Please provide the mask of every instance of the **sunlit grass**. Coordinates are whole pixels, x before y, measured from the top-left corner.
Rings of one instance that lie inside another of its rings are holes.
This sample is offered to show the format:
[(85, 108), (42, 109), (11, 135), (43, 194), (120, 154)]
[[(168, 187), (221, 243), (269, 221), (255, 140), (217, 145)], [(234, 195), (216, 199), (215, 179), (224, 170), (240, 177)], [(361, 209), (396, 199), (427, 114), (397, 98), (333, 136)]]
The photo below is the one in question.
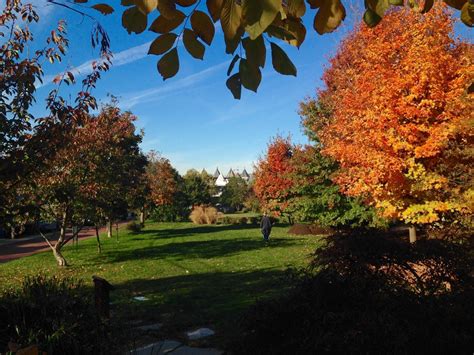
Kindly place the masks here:
[[(285, 270), (290, 267), (297, 268), (307, 265), (309, 255), (321, 244), (321, 238), (308, 236), (287, 236), (287, 227), (274, 227), (269, 245), (263, 242), (258, 228), (250, 225), (236, 226), (232, 225), (198, 226), (188, 223), (148, 223), (143, 231), (135, 234), (124, 230), (119, 231), (119, 239), (102, 237), (102, 254), (98, 253), (95, 238), (81, 241), (77, 247), (70, 245), (65, 248), (64, 254), (71, 266), (59, 270), (51, 253), (45, 252), (0, 265), (0, 288), (17, 285), (24, 276), (45, 273), (51, 275), (67, 275), (83, 279), (86, 285), (92, 286), (91, 275), (97, 275), (106, 279), (117, 288), (111, 293), (115, 314), (134, 319), (149, 319), (164, 322), (169, 330), (182, 330), (188, 327), (203, 325), (226, 328), (250, 305), (257, 299), (276, 295), (286, 287)], [(132, 300), (135, 295), (144, 296), (149, 300), (142, 302)]]

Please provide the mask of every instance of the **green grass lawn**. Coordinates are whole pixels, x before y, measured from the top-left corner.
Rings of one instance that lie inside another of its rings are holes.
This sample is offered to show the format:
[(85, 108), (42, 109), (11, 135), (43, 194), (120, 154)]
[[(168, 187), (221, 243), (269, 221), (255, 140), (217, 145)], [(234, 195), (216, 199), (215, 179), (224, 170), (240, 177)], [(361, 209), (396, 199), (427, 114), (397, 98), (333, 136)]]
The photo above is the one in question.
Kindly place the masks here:
[[(73, 276), (84, 280), (87, 285), (92, 287), (91, 276), (97, 275), (109, 280), (116, 288), (112, 293), (113, 310), (116, 315), (132, 320), (151, 320), (165, 323), (164, 332), (173, 335), (197, 326), (212, 326), (222, 334), (232, 329), (241, 313), (257, 300), (275, 295), (286, 287), (285, 270), (289, 267), (302, 267), (308, 263), (308, 256), (323, 242), (320, 237), (286, 235), (288, 228), (276, 226), (272, 231), (271, 242), (267, 245), (262, 241), (259, 229), (250, 225), (232, 225), (198, 226), (188, 223), (148, 223), (143, 231), (137, 234), (123, 230), (119, 234), (119, 241), (102, 237), (102, 253), (98, 254), (95, 239), (81, 241), (78, 247), (67, 246), (64, 253), (71, 266), (59, 270), (50, 251), (42, 253), (0, 265), (0, 289), (18, 284), (24, 276), (41, 273)], [(134, 301), (133, 297), (140, 295), (149, 299), (143, 302)]]

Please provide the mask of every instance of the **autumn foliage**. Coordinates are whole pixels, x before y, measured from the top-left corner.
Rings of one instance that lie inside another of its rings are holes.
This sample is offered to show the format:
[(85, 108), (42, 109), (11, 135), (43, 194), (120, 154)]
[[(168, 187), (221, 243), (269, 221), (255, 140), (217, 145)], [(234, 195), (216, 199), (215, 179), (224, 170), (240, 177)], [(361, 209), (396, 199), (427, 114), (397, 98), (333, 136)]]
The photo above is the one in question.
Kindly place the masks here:
[(147, 181), (150, 192), (150, 198), (152, 203), (156, 206), (168, 205), (173, 203), (173, 197), (177, 190), (177, 179), (176, 181), (177, 171), (172, 166), (168, 159), (160, 156), (154, 152), (151, 152), (148, 157), (148, 163), (146, 171)]
[(290, 139), (278, 136), (268, 145), (267, 154), (258, 161), (255, 171), (255, 178), (254, 189), (256, 196), (260, 201), (261, 209), (271, 211), (276, 215), (281, 215), (289, 204), (288, 200), (290, 196), (290, 189), (292, 186), (292, 181), (288, 175), (292, 171), (291, 158), (293, 153), (292, 146)]
[[(110, 220), (130, 208), (134, 208), (134, 202), (144, 172), (145, 160), (138, 145), (141, 141), (141, 135), (135, 133), (135, 116), (128, 112), (122, 112), (114, 105), (106, 105), (97, 116), (85, 114), (62, 126), (60, 146), (44, 163), (44, 167), (31, 175), (32, 185), (29, 196), (35, 203), (42, 218), (60, 221), (61, 230), (59, 238), (56, 242), (48, 242), (61, 266), (67, 264), (61, 254), (62, 247), (67, 243), (66, 228), (72, 225), (83, 226), (87, 220), (100, 226), (106, 218)], [(34, 140), (46, 139), (45, 143), (53, 143), (58, 139), (49, 128), (43, 135), (41, 130), (35, 133)]]
[(473, 188), (472, 181), (474, 161), (468, 147), (472, 146), (474, 133), (472, 129), (474, 106), (469, 88), (474, 78), (474, 53), (472, 45), (453, 38), (453, 20), (448, 10), (440, 3), (429, 13), (424, 15), (403, 10), (394, 11), (387, 15), (387, 19), (374, 29), (359, 25), (343, 42), (324, 75), (325, 89), (319, 93), (319, 98), (331, 107), (331, 117), (323, 115), (308, 118), (307, 126), (318, 132), (323, 148), (323, 154), (333, 158), (341, 165), (334, 179), (344, 193), (355, 196), (361, 196), (382, 210), (385, 216), (399, 218), (409, 223), (430, 223), (472, 211)]

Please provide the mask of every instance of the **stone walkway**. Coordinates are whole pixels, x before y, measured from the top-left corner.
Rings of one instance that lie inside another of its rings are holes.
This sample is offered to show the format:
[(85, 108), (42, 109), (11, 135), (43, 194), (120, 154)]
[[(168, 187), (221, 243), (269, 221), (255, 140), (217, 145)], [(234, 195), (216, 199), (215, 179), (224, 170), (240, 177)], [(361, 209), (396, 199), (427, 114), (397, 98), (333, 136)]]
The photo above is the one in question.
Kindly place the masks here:
[(166, 340), (158, 342), (130, 351), (129, 354), (132, 355), (162, 355), (166, 354), (181, 355), (220, 355), (224, 352), (217, 349), (211, 348), (200, 348), (190, 347), (183, 344), (177, 341), (171, 340)]
[[(164, 354), (183, 355), (220, 355), (224, 353), (223, 351), (213, 348), (201, 348), (188, 346), (178, 341), (172, 340), (162, 340), (130, 351), (126, 355), (160, 355)], [(195, 340), (205, 338), (214, 335), (214, 331), (208, 328), (200, 328), (194, 331), (186, 332), (188, 339)], [(137, 330), (148, 332), (149, 331), (158, 331), (162, 325), (161, 323), (156, 323), (154, 324), (136, 327)]]

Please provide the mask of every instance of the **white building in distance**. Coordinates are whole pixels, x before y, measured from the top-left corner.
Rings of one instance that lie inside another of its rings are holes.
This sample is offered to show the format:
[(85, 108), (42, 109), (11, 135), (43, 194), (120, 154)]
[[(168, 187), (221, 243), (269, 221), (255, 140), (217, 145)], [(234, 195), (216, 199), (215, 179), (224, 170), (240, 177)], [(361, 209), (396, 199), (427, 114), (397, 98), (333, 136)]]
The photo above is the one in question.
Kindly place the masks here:
[(227, 174), (228, 175), (223, 175), (219, 170), (217, 167), (213, 175), (213, 176), (215, 180), (215, 185), (219, 187), (223, 187), (226, 186), (229, 181), (229, 178), (234, 177), (239, 177), (241, 178), (248, 183), (252, 181), (253, 177), (253, 176), (248, 173), (244, 167), (244, 169), (241, 173), (237, 170), (233, 171), (232, 167)]

